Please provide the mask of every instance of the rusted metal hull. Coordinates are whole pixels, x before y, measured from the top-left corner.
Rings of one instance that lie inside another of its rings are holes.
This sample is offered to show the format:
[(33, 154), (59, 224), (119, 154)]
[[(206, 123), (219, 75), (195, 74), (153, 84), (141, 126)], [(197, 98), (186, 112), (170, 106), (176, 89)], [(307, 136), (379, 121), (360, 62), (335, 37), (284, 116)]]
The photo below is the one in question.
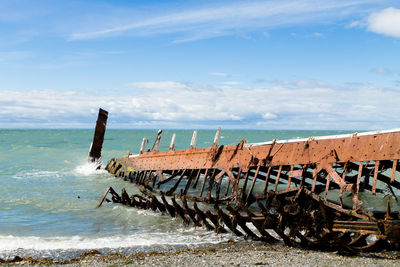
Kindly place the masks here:
[[(397, 201), (397, 194), (400, 189), (400, 181), (396, 180), (400, 155), (400, 130), (323, 137), (311, 137), (307, 139), (284, 140), (253, 144), (247, 144), (245, 140), (236, 145), (218, 146), (218, 131), (212, 147), (198, 149), (194, 148), (196, 132), (193, 136), (190, 149), (174, 151), (172, 141), (168, 152), (158, 152), (158, 146), (162, 136), (158, 136), (152, 151), (144, 152), (143, 145), (140, 154), (117, 159), (110, 160), (106, 168), (110, 173), (141, 185), (142, 195), (130, 196), (125, 192), (120, 196), (113, 191), (113, 201), (140, 208), (149, 208), (181, 217), (185, 223), (191, 222), (195, 225), (201, 225), (219, 232), (228, 230), (238, 235), (246, 235), (254, 239), (270, 241), (275, 240), (277, 236), (289, 245), (313, 248), (342, 249), (357, 251), (374, 251), (382, 249), (398, 249), (400, 242), (400, 227), (398, 210), (390, 210), (389, 199), (385, 209), (379, 211), (371, 209), (360, 200), (360, 193), (373, 195), (380, 198), (389, 193), (390, 198)], [(197, 202), (209, 203), (209, 208), (205, 210), (198, 209)], [(342, 200), (351, 197), (351, 203)], [(275, 237), (271, 236), (270, 231), (275, 232)], [(246, 225), (253, 224), (252, 230)]]

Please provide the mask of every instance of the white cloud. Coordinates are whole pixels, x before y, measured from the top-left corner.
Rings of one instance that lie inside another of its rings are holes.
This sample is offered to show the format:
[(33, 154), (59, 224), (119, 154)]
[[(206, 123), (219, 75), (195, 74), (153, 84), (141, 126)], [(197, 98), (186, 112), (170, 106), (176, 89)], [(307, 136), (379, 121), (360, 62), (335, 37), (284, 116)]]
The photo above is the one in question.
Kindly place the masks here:
[(187, 85), (183, 83), (179, 82), (171, 81), (158, 81), (156, 82), (136, 82), (132, 83), (133, 86), (148, 89), (183, 89), (187, 88)]
[(364, 111), (374, 111), (376, 110), (376, 106), (370, 105), (353, 105), (354, 110), (355, 109), (358, 109)]
[(268, 113), (262, 114), (262, 118), (265, 119), (276, 119), (277, 117), (278, 116), (270, 112), (266, 112)]
[[(283, 26), (297, 25), (305, 23), (325, 23), (342, 19), (359, 13), (363, 6), (371, 3), (380, 1), (374, 0), (365, 1), (357, 0), (350, 1), (338, 0), (327, 0), (323, 1), (315, 0), (276, 0), (272, 1), (245, 1), (231, 2), (220, 4), (209, 4), (206, 6), (202, 5), (177, 11), (165, 10), (163, 14), (153, 15), (139, 19), (135, 16), (121, 18), (118, 24), (118, 18), (106, 18), (102, 21), (115, 21), (114, 25), (99, 26), (99, 23), (92, 26), (93, 30), (78, 31), (69, 35), (69, 39), (74, 40), (91, 39), (111, 36), (121, 34), (148, 35), (172, 33), (179, 33), (183, 35), (183, 38), (177, 38), (181, 41), (190, 41), (240, 33), (242, 34), (252, 29), (270, 29)], [(89, 25), (85, 25), (86, 30)]]
[(0, 52), (0, 62), (16, 61), (31, 58), (35, 55), (31, 52), (27, 51), (8, 51), (6, 52)]
[(389, 68), (381, 67), (376, 67), (378, 68), (374, 68), (371, 70), (373, 73), (382, 74), (386, 74), (391, 73), (391, 70), (387, 69)]
[(92, 127), (99, 107), (104, 108), (110, 112), (109, 127), (170, 128), (213, 128), (216, 124), (226, 128), (308, 129), (352, 129), (391, 128), (398, 127), (400, 108), (397, 102), (400, 97), (400, 91), (370, 86), (361, 86), (338, 87), (326, 85), (322, 86), (314, 81), (307, 86), (302, 83), (288, 82), (289, 86), (282, 82), (267, 86), (248, 87), (242, 86), (223, 88), (212, 85), (189, 83), (169, 82), (144, 82), (140, 84), (152, 90), (132, 91), (128, 94), (92, 94), (73, 91), (57, 91), (47, 90), (26, 92), (22, 91), (0, 91), (0, 128), (13, 127)]
[(238, 85), (241, 83), (238, 81), (224, 81), (226, 82), (222, 82), (221, 84), (228, 85)]
[(276, 80), (270, 81), (273, 83), (285, 86), (297, 88), (297, 87), (301, 87), (305, 88), (306, 87), (310, 88), (315, 87), (323, 87), (327, 86), (327, 84), (323, 82), (317, 80), (309, 79), (299, 79), (295, 80)]
[(346, 24), (346, 28), (359, 28), (364, 27), (366, 26), (366, 22), (360, 21), (353, 21), (347, 25)]
[(209, 73), (209, 75), (221, 77), (230, 77), (231, 75), (231, 74), (220, 72), (213, 72)]
[(323, 37), (323, 34), (318, 32), (314, 32), (313, 35), (315, 37)]
[(391, 7), (383, 10), (379, 12), (374, 13), (369, 17), (368, 22), (368, 30), (377, 33), (397, 38), (400, 38), (400, 9), (395, 8)]

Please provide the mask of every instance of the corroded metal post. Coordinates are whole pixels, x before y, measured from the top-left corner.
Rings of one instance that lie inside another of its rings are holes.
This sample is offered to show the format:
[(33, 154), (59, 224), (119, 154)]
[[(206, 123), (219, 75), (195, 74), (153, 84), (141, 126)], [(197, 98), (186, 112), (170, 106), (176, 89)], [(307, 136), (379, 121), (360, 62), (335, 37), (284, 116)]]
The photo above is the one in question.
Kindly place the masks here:
[(216, 132), (213, 144), (214, 146), (218, 145), (219, 139), (220, 137), (221, 127), (219, 127)]
[(108, 112), (100, 108), (99, 111), (94, 134), (93, 141), (91, 145), (90, 150), (88, 156), (88, 162), (94, 162), (100, 159), (101, 157), (101, 151), (104, 139), (104, 137), (106, 129), (106, 125), (108, 116)]
[(162, 130), (160, 130), (162, 129), (158, 130), (156, 138), (151, 149), (151, 151), (157, 151), (156, 147), (159, 142), (161, 138)]
[(169, 151), (173, 151), (175, 147), (175, 143), (174, 145), (175, 142), (176, 134), (175, 132), (172, 136), (169, 148)]
[(148, 139), (147, 138), (143, 138), (142, 141), (140, 150), (139, 154), (142, 154), (144, 151), (146, 145), (148, 141)]
[(195, 148), (197, 139), (197, 131), (194, 131), (192, 137), (190, 145), (190, 149), (191, 149)]
[(161, 136), (160, 134), (157, 138), (154, 150), (154, 152), (158, 152), (159, 150), (160, 143), (161, 141)]

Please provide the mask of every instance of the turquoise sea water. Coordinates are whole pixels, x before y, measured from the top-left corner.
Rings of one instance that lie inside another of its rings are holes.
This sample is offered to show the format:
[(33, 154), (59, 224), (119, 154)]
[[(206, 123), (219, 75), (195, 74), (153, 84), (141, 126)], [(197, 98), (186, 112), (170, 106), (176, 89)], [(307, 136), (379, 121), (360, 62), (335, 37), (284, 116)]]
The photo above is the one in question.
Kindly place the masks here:
[[(203, 244), (219, 242), (233, 238), (230, 234), (216, 235), (212, 232), (183, 226), (180, 221), (156, 212), (138, 210), (107, 202), (99, 209), (94, 208), (108, 186), (112, 186), (118, 193), (124, 186), (130, 195), (139, 192), (135, 185), (117, 179), (103, 170), (97, 170), (86, 162), (88, 150), (93, 136), (93, 130), (0, 130), (0, 258), (7, 258), (15, 255), (39, 257), (70, 258), (89, 249), (97, 249), (104, 252), (123, 251), (133, 252), (137, 251), (168, 250), (184, 247), (195, 247)], [(128, 150), (134, 153), (138, 152), (142, 138), (147, 137), (152, 144), (156, 135), (157, 130), (107, 130), (103, 148), (103, 165), (111, 158), (125, 156)], [(235, 144), (245, 138), (250, 142), (270, 141), (275, 138), (284, 139), (335, 134), (346, 133), (341, 131), (244, 131), (222, 130), (220, 144)], [(189, 147), (192, 131), (184, 130), (169, 130), (162, 133), (161, 150), (167, 150), (172, 133), (176, 133), (176, 149), (184, 149)], [(197, 147), (206, 147), (211, 145), (216, 131), (203, 130), (198, 133)]]

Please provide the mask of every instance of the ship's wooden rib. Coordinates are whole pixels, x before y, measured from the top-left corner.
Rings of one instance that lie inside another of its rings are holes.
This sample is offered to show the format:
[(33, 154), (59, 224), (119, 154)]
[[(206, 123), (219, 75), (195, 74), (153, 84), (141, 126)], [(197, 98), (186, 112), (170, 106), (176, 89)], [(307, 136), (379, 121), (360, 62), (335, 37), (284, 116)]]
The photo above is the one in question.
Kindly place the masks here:
[[(334, 249), (369, 252), (384, 249), (398, 249), (400, 245), (400, 232), (399, 211), (390, 209), (390, 199), (386, 208), (379, 210), (370, 209), (359, 197), (360, 194), (369, 194), (376, 199), (386, 197), (396, 199), (400, 188), (400, 182), (397, 176), (400, 169), (398, 162), (400, 155), (400, 130), (387, 131), (279, 141), (275, 140), (263, 143), (247, 144), (245, 140), (236, 145), (218, 145), (220, 132), (217, 132), (213, 145), (208, 148), (195, 148), (197, 132), (193, 134), (190, 149), (175, 151), (173, 141), (168, 152), (158, 152), (162, 131), (158, 134), (152, 150), (145, 152), (145, 141), (139, 154), (110, 160), (106, 168), (109, 172), (139, 185), (143, 195), (129, 195), (124, 190), (120, 196), (109, 187), (99, 203), (99, 207), (110, 193), (114, 202), (142, 209), (152, 209), (181, 218), (184, 223), (196, 226), (204, 226), (209, 230), (220, 232), (230, 231), (237, 235), (272, 242), (276, 240), (268, 231), (274, 231), (287, 245), (323, 249)], [(376, 241), (367, 243), (372, 234)], [(252, 223), (257, 232), (247, 226)], [(205, 206), (199, 207), (198, 202), (202, 202)]]

